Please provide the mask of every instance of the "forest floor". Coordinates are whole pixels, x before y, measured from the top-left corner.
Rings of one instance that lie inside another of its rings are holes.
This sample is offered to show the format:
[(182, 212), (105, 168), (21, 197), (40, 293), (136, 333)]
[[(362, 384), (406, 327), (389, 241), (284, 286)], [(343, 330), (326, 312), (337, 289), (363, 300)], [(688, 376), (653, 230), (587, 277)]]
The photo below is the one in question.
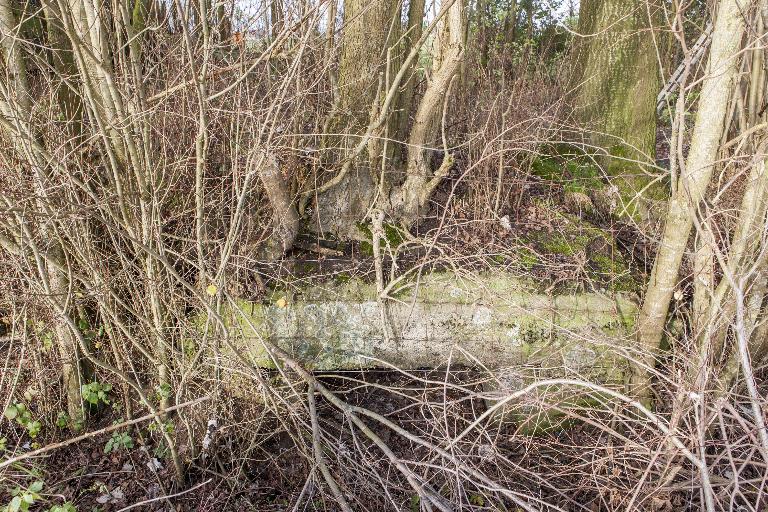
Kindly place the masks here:
[[(43, 494), (53, 502), (60, 502), (62, 497), (76, 505), (78, 511), (114, 512), (126, 509), (160, 511), (233, 511), (338, 510), (317, 487), (321, 484), (307, 456), (306, 446), (271, 420), (261, 423), (257, 429), (249, 429), (260, 412), (257, 404), (243, 405), (243, 417), (232, 418), (232, 423), (217, 433), (209, 458), (191, 461), (183, 494), (167, 500), (161, 497), (174, 494), (172, 469), (146, 425), (133, 430), (135, 447), (104, 454), (109, 435), (97, 436), (24, 464), (45, 484)], [(487, 428), (484, 442), (475, 447), (475, 467), (518, 492), (527, 493), (564, 510), (616, 510), (632, 496), (644, 468), (632, 454), (631, 443), (623, 444), (607, 433), (572, 418), (561, 417), (562, 423), (550, 424), (533, 436), (508, 423)], [(323, 379), (351, 404), (364, 406), (417, 433), (446, 418), (454, 434), (486, 409), (483, 400), (459, 400), (459, 395), (443, 397), (440, 389), (426, 390), (420, 383), (394, 372), (377, 371), (354, 375), (359, 381), (353, 386), (331, 375)], [(346, 450), (354, 450), (355, 441), (339, 412), (320, 401), (320, 414), (327, 429), (337, 425), (338, 461), (329, 456), (348, 493), (357, 497), (356, 509), (379, 511), (395, 510), (395, 506), (367, 487), (378, 485), (375, 479), (365, 474), (383, 466), (376, 459), (357, 467), (345, 467)], [(683, 469), (665, 490), (659, 490), (657, 482), (649, 481), (647, 490), (655, 495), (644, 510), (655, 511), (695, 510), (695, 478)], [(401, 460), (426, 461), (431, 457), (427, 450), (402, 439), (384, 428), (371, 426)], [(479, 489), (465, 489), (465, 510), (516, 510), (510, 503), (489, 498)], [(389, 494), (400, 510), (419, 511), (418, 501), (403, 482)], [(105, 409), (90, 420), (89, 431), (119, 421), (117, 410)], [(427, 375), (434, 380), (446, 379), (472, 386), (473, 372), (458, 371), (449, 376), (435, 370)], [(49, 430), (35, 441), (44, 445), (67, 435)], [(457, 401), (446, 410), (424, 405), (440, 403), (444, 399)], [(7, 423), (0, 431), (0, 435), (13, 439), (20, 433), (7, 431)], [(397, 394), (381, 390), (383, 386), (406, 391)], [(366, 456), (377, 459), (380, 455), (367, 452)], [(590, 474), (593, 481), (584, 481), (585, 474)], [(392, 481), (392, 475), (380, 475)]]

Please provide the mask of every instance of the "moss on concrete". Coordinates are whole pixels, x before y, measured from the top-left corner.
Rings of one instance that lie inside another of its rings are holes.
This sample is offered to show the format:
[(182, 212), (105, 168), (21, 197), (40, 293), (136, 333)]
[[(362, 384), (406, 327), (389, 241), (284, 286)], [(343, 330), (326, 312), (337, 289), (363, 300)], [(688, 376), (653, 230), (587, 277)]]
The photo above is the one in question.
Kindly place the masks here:
[[(461, 277), (447, 271), (421, 275), (401, 288), (399, 300), (390, 300), (387, 307), (394, 339), (387, 340), (383, 333), (381, 307), (373, 284), (352, 278), (345, 282), (331, 282), (297, 288), (291, 293), (273, 294), (263, 303), (239, 301), (236, 307), (224, 312), (233, 336), (256, 365), (270, 367), (275, 365), (264, 346), (263, 341), (276, 344), (311, 368), (322, 370), (375, 367), (393, 364), (405, 368), (434, 367), (448, 362), (474, 364), (478, 361), (489, 367), (532, 364), (589, 373), (595, 368), (604, 368), (603, 359), (619, 364), (612, 353), (629, 335), (627, 317), (634, 316), (636, 305), (622, 294), (574, 293), (552, 296), (541, 290), (539, 284), (500, 271)], [(590, 339), (601, 340), (592, 347)]]
[[(654, 179), (652, 166), (640, 164), (637, 159), (626, 146), (618, 145), (608, 148), (605, 154), (588, 154), (576, 147), (564, 144), (543, 145), (540, 156), (534, 159), (531, 165), (532, 174), (542, 179), (562, 186), (565, 192), (578, 192), (587, 194), (610, 195), (617, 194), (616, 207), (609, 211), (604, 212), (620, 218), (628, 218), (645, 224), (654, 218), (659, 203), (668, 199), (669, 189), (668, 178)], [(596, 162), (602, 165), (603, 172)]]
[(518, 251), (517, 255), (519, 263), (524, 270), (529, 271), (533, 269), (540, 261), (538, 256), (531, 250), (526, 248), (522, 248), (522, 249)]
[[(384, 235), (380, 242), (380, 247), (399, 247), (406, 239), (405, 235), (400, 227), (394, 224), (386, 223), (383, 225)], [(359, 222), (355, 225), (360, 234), (362, 239), (360, 243), (360, 247), (361, 253), (367, 256), (373, 256), (373, 244), (372, 246), (373, 235), (370, 222), (365, 223)]]

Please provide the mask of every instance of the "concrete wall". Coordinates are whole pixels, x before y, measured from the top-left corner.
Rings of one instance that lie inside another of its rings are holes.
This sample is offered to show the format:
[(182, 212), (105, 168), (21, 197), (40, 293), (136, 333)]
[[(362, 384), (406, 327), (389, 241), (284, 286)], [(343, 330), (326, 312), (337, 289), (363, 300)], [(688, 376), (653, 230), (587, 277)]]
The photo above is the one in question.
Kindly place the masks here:
[(395, 366), (411, 369), (455, 364), (484, 365), (490, 368), (515, 367), (527, 368), (538, 376), (572, 374), (603, 374), (602, 380), (618, 376), (626, 365), (615, 352), (627, 343), (633, 326), (637, 305), (623, 295), (591, 293), (552, 295), (537, 289), (536, 284), (503, 272), (462, 276), (443, 272), (424, 275), (412, 280), (387, 301), (391, 337), (384, 335), (381, 306), (376, 297), (375, 285), (356, 279), (345, 279), (295, 288), (289, 292), (274, 292), (265, 303), (242, 302), (226, 312), (238, 344), (260, 366), (273, 368), (274, 364), (260, 340), (269, 339), (314, 370), (328, 370)]

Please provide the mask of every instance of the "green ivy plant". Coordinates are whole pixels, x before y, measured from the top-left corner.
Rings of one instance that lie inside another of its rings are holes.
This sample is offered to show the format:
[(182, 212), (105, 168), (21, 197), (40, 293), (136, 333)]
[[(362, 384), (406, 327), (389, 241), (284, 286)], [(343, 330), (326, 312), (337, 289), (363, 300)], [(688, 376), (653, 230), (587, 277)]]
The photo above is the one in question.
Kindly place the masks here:
[(155, 389), (158, 401), (167, 400), (171, 395), (171, 386), (167, 383), (163, 383), (163, 384), (156, 386)]
[(97, 381), (92, 382), (84, 385), (81, 388), (81, 393), (84, 400), (95, 406), (101, 403), (110, 404), (109, 393), (112, 389), (112, 385), (108, 383), (101, 383)]
[(114, 433), (111, 437), (106, 444), (104, 449), (104, 453), (107, 454), (121, 450), (127, 450), (132, 449), (134, 445), (133, 440), (128, 433)]
[(50, 508), (48, 512), (77, 512), (77, 508), (70, 502), (67, 502), (61, 505), (56, 505)]
[(175, 426), (173, 422), (169, 420), (170, 421), (164, 422), (160, 422), (160, 424), (156, 423), (151, 423), (148, 427), (149, 432), (164, 432), (172, 435), (175, 431)]
[(58, 427), (63, 429), (67, 427), (69, 423), (69, 416), (66, 412), (60, 411), (57, 415), (56, 424)]
[(41, 421), (33, 420), (31, 411), (29, 409), (25, 404), (20, 402), (9, 406), (4, 412), (4, 416), (10, 421), (15, 421), (24, 428), (26, 429), (31, 438), (35, 438), (39, 433), (42, 426), (40, 422)]

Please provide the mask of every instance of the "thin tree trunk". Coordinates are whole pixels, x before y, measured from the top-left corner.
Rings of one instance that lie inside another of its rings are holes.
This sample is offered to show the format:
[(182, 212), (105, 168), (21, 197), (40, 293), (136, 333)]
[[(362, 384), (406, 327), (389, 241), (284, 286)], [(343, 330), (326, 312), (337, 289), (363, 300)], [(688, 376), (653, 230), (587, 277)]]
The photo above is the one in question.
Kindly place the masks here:
[(509, 49), (513, 46), (516, 35), (517, 17), (517, 0), (510, 0), (508, 10), (504, 22), (504, 32), (506, 45)]
[(275, 40), (283, 29), (284, 21), (284, 6), (282, 0), (272, 0), (270, 4), (271, 32), (272, 39)]
[[(407, 80), (403, 86), (399, 101), (397, 116), (397, 128), (396, 137), (397, 141), (405, 141), (407, 137), (413, 105), (415, 90), (418, 79), (417, 73), (419, 66), (418, 62), (414, 62), (409, 68)], [(411, 0), (409, 5), (407, 30), (403, 42), (404, 46), (403, 53), (407, 54), (412, 49), (415, 42), (419, 40), (422, 34), (422, 26), (424, 18), (425, 0)], [(399, 164), (400, 155), (403, 153), (401, 144), (397, 144), (394, 153), (394, 165)]]
[(678, 273), (692, 228), (697, 208), (703, 198), (713, 173), (727, 111), (727, 99), (731, 97), (738, 69), (738, 54), (744, 29), (743, 8), (747, 5), (747, 0), (719, 0), (706, 76), (702, 84), (698, 110), (686, 166), (678, 180), (676, 191), (669, 203), (665, 227), (638, 321), (638, 345), (643, 355), (643, 363), (635, 368), (631, 383), (635, 394), (647, 401), (651, 398), (649, 392), (650, 372), (655, 364), (656, 355), (663, 335), (670, 301), (678, 280)]
[[(73, 144), (78, 144), (82, 136), (82, 128), (83, 106), (79, 92), (73, 89), (77, 81), (73, 80), (77, 72), (77, 67), (73, 59), (71, 47), (61, 24), (61, 15), (56, 4), (47, 0), (43, 5), (43, 11), (46, 19), (47, 33), (50, 52), (56, 74), (58, 103), (64, 118), (68, 125), (69, 134), (74, 137)], [(61, 77), (67, 77), (70, 83), (65, 82)]]
[(339, 0), (329, 0), (329, 5), (326, 25), (325, 46), (325, 55), (327, 64), (330, 68), (333, 53), (333, 49), (336, 30), (336, 23), (338, 3)]
[(477, 0), (476, 8), (477, 16), (477, 35), (480, 48), (480, 64), (484, 69), (488, 65), (490, 44), (488, 36), (488, 0)]
[[(337, 161), (344, 161), (356, 146), (374, 118), (380, 117), (379, 92), (388, 90), (386, 80), (397, 73), (398, 69), (392, 64), (390, 49), (394, 46), (400, 35), (400, 3), (396, 0), (345, 0), (341, 52), (337, 83), (338, 105), (337, 114), (329, 126), (332, 133), (337, 135), (327, 137), (327, 141), (339, 151)], [(380, 173), (383, 146), (377, 137), (371, 137), (368, 144), (368, 158), (360, 156), (354, 159), (353, 172), (345, 173), (339, 183), (317, 200), (317, 209), (309, 227), (321, 233), (332, 233), (340, 237), (353, 238), (362, 236), (356, 225), (365, 221), (366, 213), (376, 194)], [(394, 117), (390, 116), (377, 135), (383, 135), (386, 130), (391, 134), (395, 132)], [(399, 101), (396, 96), (391, 105), (398, 105)]]
[(465, 55), (465, 17), (463, 0), (457, 0), (451, 7), (438, 34), (436, 49), (433, 59), (434, 74), (417, 110), (408, 145), (407, 178), (395, 195), (393, 206), (397, 217), (404, 225), (410, 225), (418, 219), (419, 213), (425, 206), (431, 194), (450, 169), (454, 158), (446, 152), (443, 162), (438, 170), (433, 173), (430, 168), (430, 157), (440, 138), (445, 103), (450, 93), (452, 82), (459, 72)]
[(279, 166), (275, 156), (264, 151), (260, 151), (254, 160), (258, 168), (257, 172), (273, 210), (273, 223), (274, 233), (270, 240), (274, 246), (266, 249), (271, 253), (266, 255), (266, 259), (273, 259), (283, 254), (292, 248), (300, 229), (300, 219), (293, 198), (290, 193), (288, 186), (281, 175)]

